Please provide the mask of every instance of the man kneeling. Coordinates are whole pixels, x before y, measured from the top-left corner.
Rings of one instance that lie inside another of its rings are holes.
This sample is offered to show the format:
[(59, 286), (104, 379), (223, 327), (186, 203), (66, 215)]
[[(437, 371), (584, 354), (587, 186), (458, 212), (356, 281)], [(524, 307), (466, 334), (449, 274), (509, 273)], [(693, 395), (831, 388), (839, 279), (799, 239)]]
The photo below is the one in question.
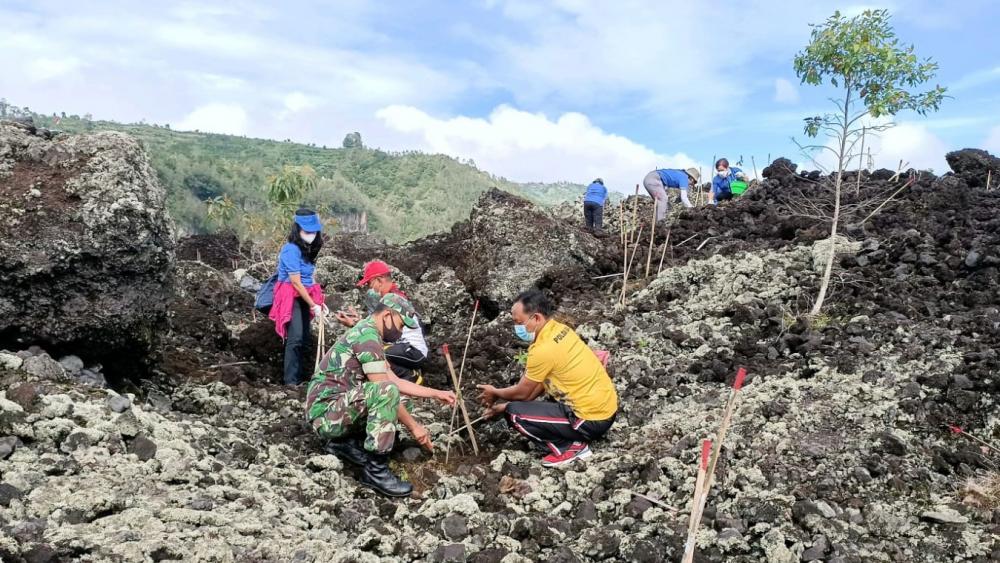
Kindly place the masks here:
[[(553, 467), (590, 457), (589, 443), (603, 436), (612, 427), (618, 408), (618, 399), (616, 389), (599, 359), (571, 328), (550, 318), (554, 309), (551, 303), (540, 290), (528, 290), (516, 298), (511, 310), (517, 338), (532, 343), (528, 350), (526, 373), (516, 385), (500, 389), (490, 385), (479, 385), (481, 403), (487, 408), (486, 417), (504, 413), (510, 426), (550, 452), (542, 461), (542, 466)], [(556, 402), (534, 401), (543, 391), (547, 392)], [(510, 401), (498, 404), (498, 399)]]
[[(388, 294), (370, 316), (358, 322), (335, 343), (308, 386), (306, 401), (307, 419), (321, 439), (327, 440), (326, 449), (348, 462), (363, 467), (361, 483), (381, 493), (391, 496), (409, 496), (413, 487), (390, 472), (387, 463), (393, 445), (401, 412), (400, 394), (415, 397), (432, 398), (448, 405), (454, 404), (456, 396), (452, 392), (432, 389), (397, 378), (387, 366), (383, 342), (398, 341), (403, 326), (416, 327), (412, 306), (404, 298)], [(404, 412), (403, 418), (416, 426), (408, 430), (423, 429)], [(419, 438), (423, 446), (431, 447), (425, 431)]]

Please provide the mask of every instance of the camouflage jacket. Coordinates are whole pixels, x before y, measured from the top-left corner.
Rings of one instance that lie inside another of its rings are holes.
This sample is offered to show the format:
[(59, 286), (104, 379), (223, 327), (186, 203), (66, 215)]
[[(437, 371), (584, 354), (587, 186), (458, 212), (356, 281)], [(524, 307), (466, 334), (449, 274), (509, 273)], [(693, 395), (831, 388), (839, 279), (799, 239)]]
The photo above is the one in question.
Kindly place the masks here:
[(353, 387), (363, 385), (367, 380), (367, 373), (385, 373), (388, 369), (384, 353), (384, 345), (372, 318), (368, 317), (360, 321), (346, 332), (333, 346), (325, 367), (316, 373), (309, 384), (306, 397), (307, 405), (347, 391)]

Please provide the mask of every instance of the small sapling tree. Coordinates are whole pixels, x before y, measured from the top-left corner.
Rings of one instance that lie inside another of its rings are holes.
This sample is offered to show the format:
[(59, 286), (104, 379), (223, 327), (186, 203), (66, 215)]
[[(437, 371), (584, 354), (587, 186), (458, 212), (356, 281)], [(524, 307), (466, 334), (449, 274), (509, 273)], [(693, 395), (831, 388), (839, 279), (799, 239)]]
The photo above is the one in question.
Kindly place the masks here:
[(819, 292), (809, 316), (815, 316), (820, 312), (829, 286), (836, 253), (836, 240), (840, 215), (840, 203), (844, 172), (853, 156), (854, 146), (868, 133), (888, 129), (892, 124), (870, 124), (866, 120), (891, 117), (903, 110), (912, 110), (921, 115), (938, 109), (945, 96), (945, 88), (938, 86), (926, 91), (912, 91), (933, 78), (938, 66), (929, 59), (919, 60), (915, 54), (913, 46), (901, 46), (890, 23), (888, 10), (867, 10), (849, 19), (837, 11), (822, 24), (812, 26), (811, 41), (794, 59), (795, 72), (804, 84), (821, 85), (827, 81), (841, 92), (842, 97), (830, 100), (836, 105), (836, 111), (827, 115), (806, 118), (804, 132), (811, 138), (823, 133), (833, 142), (818, 148), (832, 152), (838, 162), (834, 180), (834, 208), (831, 227), (830, 247)]

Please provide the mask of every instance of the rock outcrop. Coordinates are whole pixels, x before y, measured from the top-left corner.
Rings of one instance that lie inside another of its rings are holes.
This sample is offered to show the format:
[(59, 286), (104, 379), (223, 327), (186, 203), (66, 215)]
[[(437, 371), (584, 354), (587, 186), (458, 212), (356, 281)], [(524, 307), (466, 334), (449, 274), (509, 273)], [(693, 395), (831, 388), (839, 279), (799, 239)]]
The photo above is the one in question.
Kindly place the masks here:
[(998, 178), (1000, 174), (1000, 159), (983, 150), (966, 148), (961, 150), (947, 153), (945, 157), (952, 171), (970, 187), (986, 187), (987, 180), (991, 180), (991, 188), (1000, 185)]
[(173, 258), (172, 224), (164, 206), (165, 193), (159, 184), (142, 147), (132, 138), (119, 132), (50, 138), (26, 126), (5, 122), (0, 124), (0, 346), (37, 342), (53, 348), (71, 350), (121, 373), (142, 364), (149, 354), (166, 311)]

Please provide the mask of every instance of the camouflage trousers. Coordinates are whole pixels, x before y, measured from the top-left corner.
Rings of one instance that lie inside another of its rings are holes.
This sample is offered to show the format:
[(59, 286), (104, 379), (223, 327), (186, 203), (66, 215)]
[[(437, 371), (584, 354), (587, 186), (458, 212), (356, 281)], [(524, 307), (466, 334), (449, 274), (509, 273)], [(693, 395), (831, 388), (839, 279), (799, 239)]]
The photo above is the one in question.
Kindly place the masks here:
[(382, 382), (366, 382), (359, 386), (353, 386), (344, 393), (332, 395), (311, 405), (308, 412), (311, 424), (321, 439), (335, 439), (340, 438), (360, 429), (359, 425), (364, 419), (366, 438), (364, 444), (366, 450), (381, 453), (388, 453), (392, 448), (395, 440), (397, 421), (397, 411), (400, 401), (400, 394), (396, 384), (387, 381)]

